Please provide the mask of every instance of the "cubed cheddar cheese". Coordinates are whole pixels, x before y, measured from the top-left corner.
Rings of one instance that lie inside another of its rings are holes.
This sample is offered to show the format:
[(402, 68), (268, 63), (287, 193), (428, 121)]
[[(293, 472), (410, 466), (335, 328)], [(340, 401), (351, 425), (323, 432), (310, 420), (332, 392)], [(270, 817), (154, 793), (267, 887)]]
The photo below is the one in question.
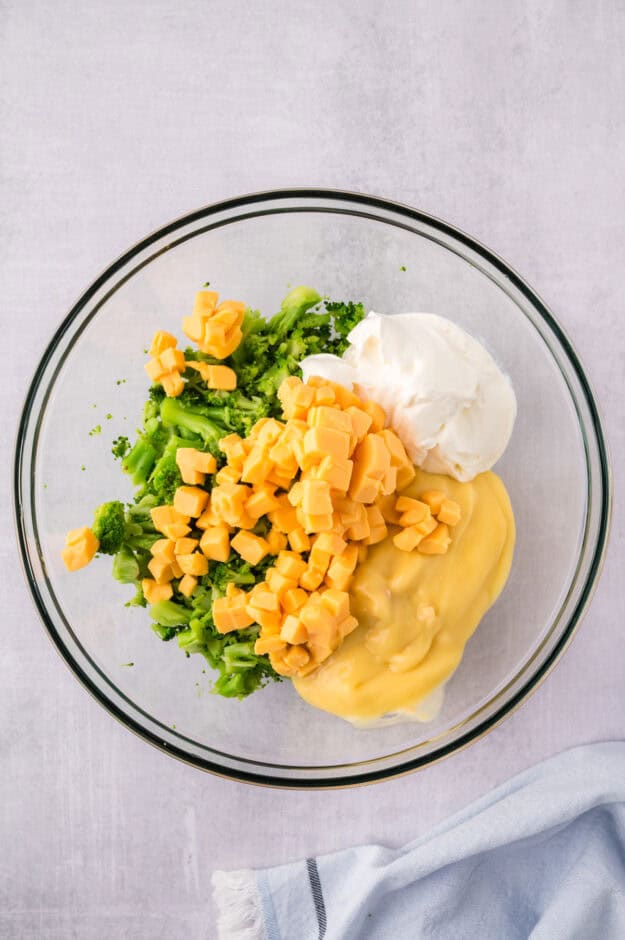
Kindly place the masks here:
[(157, 584), (162, 584), (167, 583), (172, 580), (173, 575), (171, 563), (162, 557), (158, 556), (153, 556), (147, 565), (148, 570)]
[(280, 633), (280, 638), (290, 644), (298, 644), (305, 643), (308, 639), (308, 632), (306, 627), (299, 618), (293, 614), (287, 614), (283, 622)]
[(98, 550), (99, 546), (99, 541), (89, 527), (81, 527), (70, 530), (67, 534), (65, 546), (61, 553), (63, 561), (69, 571), (74, 571), (86, 566), (91, 561)]
[(296, 527), (288, 531), (288, 542), (293, 551), (301, 553), (310, 550), (310, 539), (302, 526), (296, 526)]
[(256, 520), (265, 515), (277, 510), (280, 504), (275, 495), (275, 487), (268, 484), (260, 484), (252, 493), (249, 497), (245, 505), (246, 511), (252, 519)]
[(363, 439), (370, 429), (372, 424), (372, 418), (370, 414), (362, 408), (358, 406), (349, 406), (345, 413), (350, 416), (352, 426), (351, 431), (358, 443)]
[(241, 597), (237, 596), (233, 597), (224, 597), (215, 599), (212, 610), (213, 616), (213, 621), (218, 632), (223, 634), (248, 627), (254, 622), (254, 618), (248, 613), (245, 603), (245, 594)]
[(150, 514), (155, 528), (169, 538), (175, 538), (182, 537), (187, 534), (190, 530), (188, 523), (190, 519), (189, 515), (179, 512), (172, 506), (166, 505), (152, 508)]
[(432, 515), (437, 516), (441, 509), (443, 503), (446, 498), (446, 494), (441, 490), (432, 489), (425, 492), (420, 496), (420, 500), (430, 508)]
[(144, 597), (149, 605), (153, 605), (161, 601), (169, 600), (173, 595), (173, 586), (169, 583), (164, 583), (158, 584), (154, 579), (146, 578), (141, 581), (141, 585)]
[(160, 557), (164, 559), (166, 563), (172, 564), (175, 559), (175, 551), (176, 541), (167, 538), (157, 540), (153, 543), (150, 549), (151, 554), (155, 557)]
[(258, 564), (265, 556), (269, 551), (269, 547), (265, 539), (250, 532), (243, 531), (239, 531), (231, 541), (231, 546), (244, 560), (253, 565)]
[(189, 554), (195, 551), (199, 544), (197, 539), (186, 537), (175, 540), (174, 547), (175, 555), (184, 554)]
[(224, 525), (210, 526), (204, 531), (199, 544), (200, 549), (206, 557), (208, 559), (221, 562), (227, 561), (230, 554), (230, 540), (228, 527)]
[(232, 466), (227, 465), (222, 468), (216, 473), (215, 480), (218, 485), (230, 483), (238, 483), (241, 478), (241, 470), (238, 469)]
[(285, 612), (289, 614), (293, 614), (303, 606), (308, 601), (308, 593), (301, 588), (296, 587), (287, 589), (282, 596), (281, 601), (282, 606)]
[(214, 511), (219, 517), (229, 525), (237, 526), (244, 511), (246, 502), (251, 492), (250, 488), (239, 484), (228, 483), (215, 486), (211, 492), (211, 504)]
[(174, 347), (169, 347), (160, 354), (158, 358), (166, 373), (179, 372), (184, 371), (185, 365), (184, 352)]
[(349, 455), (350, 443), (350, 434), (332, 427), (317, 426), (309, 429), (304, 436), (303, 445), (304, 458), (302, 469), (307, 469), (314, 465), (328, 455), (340, 461), (346, 461)]
[(458, 503), (449, 499), (444, 499), (438, 512), (437, 517), (440, 522), (452, 527), (459, 523), (461, 516), (461, 511)]
[(217, 292), (205, 289), (196, 292), (194, 299), (193, 312), (193, 316), (201, 317), (210, 317), (216, 309), (219, 296)]
[(270, 654), (285, 649), (286, 644), (277, 633), (276, 635), (264, 635), (260, 637), (255, 641), (254, 652), (258, 655)]
[(183, 485), (175, 491), (173, 504), (174, 510), (182, 515), (195, 518), (201, 515), (208, 501), (208, 494), (205, 490), (193, 486)]
[(253, 446), (243, 465), (241, 477), (243, 482), (258, 485), (263, 483), (273, 468), (272, 463), (268, 455), (267, 449), (258, 443)]
[[(348, 413), (342, 411), (338, 408), (321, 405), (316, 405), (308, 410), (307, 423), (310, 428), (319, 427), (323, 427), (340, 431), (348, 435), (352, 433), (353, 426), (352, 419)], [(334, 397), (334, 392), (330, 390)]]
[(269, 554), (276, 555), (281, 551), (287, 547), (287, 536), (277, 528), (274, 526), (265, 537), (268, 544)]
[(395, 525), (399, 525), (400, 523), (401, 513), (397, 511), (396, 507), (397, 497), (393, 494), (385, 494), (378, 497), (376, 501), (376, 504), (380, 509), (385, 522)]
[(198, 584), (198, 580), (194, 575), (185, 574), (180, 580), (178, 586), (178, 590), (186, 597), (190, 597), (194, 592)]
[(386, 416), (382, 407), (378, 404), (369, 400), (362, 403), (362, 409), (372, 418), (370, 429), (372, 433), (378, 432), (383, 430), (386, 422)]
[(154, 335), (149, 351), (149, 355), (152, 357), (157, 357), (167, 349), (172, 348), (177, 346), (177, 340), (172, 334), (165, 331), (157, 331)]
[(176, 397), (180, 395), (184, 387), (184, 383), (180, 374), (176, 372), (172, 372), (172, 373), (165, 375), (160, 381), (165, 392), (168, 397)]
[(207, 384), (210, 389), (230, 391), (237, 387), (237, 376), (233, 369), (223, 365), (207, 365), (203, 376)]
[(358, 545), (352, 542), (341, 554), (332, 558), (327, 571), (325, 579), (327, 584), (332, 588), (341, 591), (346, 591), (348, 587), (358, 562)]
[(176, 556), (176, 560), (183, 573), (198, 577), (205, 575), (208, 571), (208, 558), (203, 554), (199, 552), (194, 552), (187, 554), (180, 554)]
[(322, 480), (304, 479), (301, 484), (302, 488), (301, 507), (303, 512), (308, 516), (319, 516), (333, 513), (333, 507), (329, 484)]
[(447, 552), (451, 540), (449, 534), (449, 530), (447, 525), (443, 523), (439, 523), (434, 530), (420, 541), (417, 547), (420, 553), (429, 555), (444, 554)]
[(278, 555), (275, 566), (278, 571), (286, 577), (298, 581), (302, 573), (306, 570), (307, 564), (305, 560), (300, 555), (295, 552), (282, 550)]
[(400, 513), (399, 524), (405, 527), (418, 524), (431, 517), (431, 512), (428, 503), (410, 497), (402, 496), (397, 499), (395, 506), (396, 511)]
[(348, 459), (343, 460), (328, 455), (322, 458), (320, 463), (311, 473), (315, 472), (315, 478), (327, 482), (332, 489), (344, 494), (349, 488), (353, 467), (353, 462)]

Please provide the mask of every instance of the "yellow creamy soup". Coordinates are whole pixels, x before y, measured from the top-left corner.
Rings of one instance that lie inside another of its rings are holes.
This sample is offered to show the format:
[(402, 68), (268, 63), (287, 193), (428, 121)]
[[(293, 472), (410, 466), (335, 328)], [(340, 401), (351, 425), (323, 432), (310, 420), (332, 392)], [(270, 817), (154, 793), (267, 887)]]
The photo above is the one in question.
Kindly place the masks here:
[(513, 513), (505, 487), (497, 475), (486, 471), (467, 484), (418, 470), (415, 480), (402, 494), (417, 497), (426, 490), (441, 490), (461, 507), (462, 519), (451, 531), (452, 541), (446, 554), (432, 556), (398, 550), (389, 537), (371, 549), (366, 561), (358, 568), (351, 588), (352, 610), (360, 624), (326, 662), (310, 676), (293, 679), (296, 690), (310, 704), (347, 719), (372, 720), (390, 712), (409, 711), (451, 675), (460, 662), (466, 643), (501, 591), (508, 577), (513, 553), (515, 533)]

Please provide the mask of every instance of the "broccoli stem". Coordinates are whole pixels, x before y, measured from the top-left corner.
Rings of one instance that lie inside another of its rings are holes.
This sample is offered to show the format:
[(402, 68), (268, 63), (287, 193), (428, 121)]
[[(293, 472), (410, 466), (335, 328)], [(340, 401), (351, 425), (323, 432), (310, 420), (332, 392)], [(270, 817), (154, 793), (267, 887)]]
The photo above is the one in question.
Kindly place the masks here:
[(133, 484), (137, 486), (144, 484), (147, 480), (153, 468), (157, 455), (155, 448), (143, 437), (139, 437), (137, 441), (122, 462), (122, 467), (131, 477)]
[[(203, 414), (193, 411), (175, 398), (164, 398), (161, 404), (160, 411), (162, 422), (165, 427), (183, 429), (202, 438), (205, 443), (216, 443), (219, 439), (227, 434), (227, 428), (213, 421)], [(213, 412), (219, 413), (219, 409), (212, 409)]]
[(278, 336), (288, 333), (294, 326), (297, 320), (310, 308), (321, 302), (321, 297), (314, 289), (304, 286), (298, 286), (289, 292), (282, 301), (280, 312), (272, 317), (268, 325), (269, 332)]

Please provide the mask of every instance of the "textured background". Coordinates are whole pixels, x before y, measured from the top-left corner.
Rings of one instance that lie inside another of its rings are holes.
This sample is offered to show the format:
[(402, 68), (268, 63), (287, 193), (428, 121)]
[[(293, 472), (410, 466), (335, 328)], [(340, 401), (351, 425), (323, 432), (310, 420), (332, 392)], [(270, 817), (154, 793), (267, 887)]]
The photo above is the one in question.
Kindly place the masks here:
[[(1, 657), (0, 936), (131, 940), (211, 937), (209, 883), (211, 869), (266, 865), (371, 840), (396, 845), (420, 833), (513, 773), (572, 744), (625, 736), (624, 474), (625, 271), (625, 5), (620, 2), (408, 2), (378, 3), (294, 2), (91, 2), (4, 0), (0, 2), (2, 122), (2, 334), (10, 340), (4, 368), (1, 485), (4, 523), (0, 531)], [(217, 780), (166, 758), (118, 725), (83, 691), (49, 644), (22, 582), (10, 519), (10, 464), (17, 415), (31, 374), (51, 334), (81, 290), (117, 255), (148, 231), (197, 206), (247, 191), (293, 185), (321, 185), (373, 192), (418, 206), (459, 225), (508, 259), (550, 304), (581, 353), (604, 414), (612, 451), (616, 500), (611, 546), (596, 598), (574, 643), (553, 675), (521, 709), (488, 737), (445, 763), (407, 778), (354, 791), (318, 794), (275, 792)]]

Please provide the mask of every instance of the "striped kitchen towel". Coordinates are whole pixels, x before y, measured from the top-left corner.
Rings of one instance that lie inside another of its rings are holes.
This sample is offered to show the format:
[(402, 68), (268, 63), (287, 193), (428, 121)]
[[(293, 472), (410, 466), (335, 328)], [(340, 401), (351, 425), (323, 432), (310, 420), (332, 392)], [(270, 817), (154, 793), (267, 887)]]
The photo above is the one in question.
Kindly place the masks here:
[(429, 938), (450, 940), (620, 940), (625, 937), (625, 741), (587, 745), (567, 751), (519, 775), (460, 812), (429, 834), (398, 850), (369, 845), (259, 871), (214, 872), (213, 885), (218, 916), (217, 937), (221, 940), (406, 940)]

